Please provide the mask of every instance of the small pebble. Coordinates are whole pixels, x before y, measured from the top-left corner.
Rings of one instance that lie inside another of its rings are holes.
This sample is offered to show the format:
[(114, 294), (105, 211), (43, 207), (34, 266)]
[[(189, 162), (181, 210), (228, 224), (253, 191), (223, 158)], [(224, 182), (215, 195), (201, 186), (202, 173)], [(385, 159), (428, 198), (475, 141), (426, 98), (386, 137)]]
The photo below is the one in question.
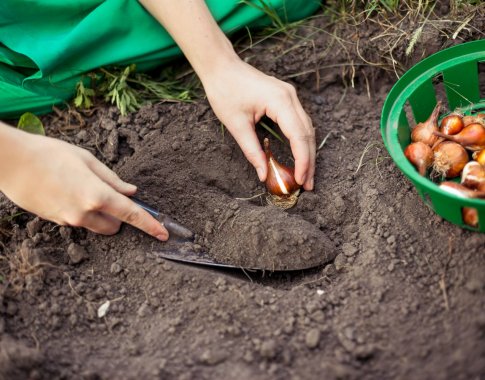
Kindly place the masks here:
[(276, 342), (271, 339), (266, 341), (262, 342), (260, 349), (260, 353), (263, 358), (267, 359), (271, 359), (275, 357), (276, 356), (277, 348)]
[(69, 257), (72, 264), (77, 264), (81, 262), (87, 258), (88, 256), (86, 250), (81, 246), (75, 243), (71, 243), (68, 247), (67, 252)]
[(314, 328), (310, 330), (306, 333), (305, 339), (305, 343), (308, 348), (313, 349), (317, 347), (319, 343), (321, 334), (319, 329)]
[(110, 271), (110, 272), (115, 275), (120, 273), (122, 271), (122, 267), (119, 263), (115, 262), (111, 264)]

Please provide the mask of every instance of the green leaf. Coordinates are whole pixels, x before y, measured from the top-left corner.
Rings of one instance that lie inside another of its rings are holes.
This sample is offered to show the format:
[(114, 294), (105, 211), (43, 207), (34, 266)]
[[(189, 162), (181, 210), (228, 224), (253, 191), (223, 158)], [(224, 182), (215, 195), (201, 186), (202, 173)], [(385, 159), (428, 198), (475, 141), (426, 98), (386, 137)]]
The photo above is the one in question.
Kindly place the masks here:
[(20, 118), (18, 123), (17, 128), (33, 134), (45, 135), (45, 131), (43, 125), (41, 121), (37, 116), (29, 112), (25, 112)]

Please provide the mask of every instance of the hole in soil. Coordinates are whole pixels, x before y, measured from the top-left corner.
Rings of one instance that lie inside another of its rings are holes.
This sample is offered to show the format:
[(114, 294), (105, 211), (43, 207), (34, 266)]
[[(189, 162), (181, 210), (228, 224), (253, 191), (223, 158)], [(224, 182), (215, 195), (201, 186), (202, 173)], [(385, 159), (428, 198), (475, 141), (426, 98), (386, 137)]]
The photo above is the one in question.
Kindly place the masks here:
[(449, 108), (448, 99), (447, 99), (445, 86), (443, 82), (443, 78), (442, 74), (440, 74), (433, 78), (433, 83), (435, 90), (436, 95), (436, 99), (437, 101), (441, 101), (442, 105), (442, 109), (441, 113), (445, 113), (450, 112)]
[(469, 207), (463, 207), (462, 210), (462, 219), (463, 223), (473, 228), (479, 228), (479, 221), (478, 212), (475, 208)]
[(480, 95), (481, 99), (485, 99), (485, 61), (481, 61), (483, 62), (478, 62), (478, 67), (479, 83), (479, 87)]
[(128, 143), (127, 138), (122, 136), (120, 136), (119, 139), (119, 145), (118, 152), (121, 158), (122, 157), (130, 157), (133, 155), (134, 151)]

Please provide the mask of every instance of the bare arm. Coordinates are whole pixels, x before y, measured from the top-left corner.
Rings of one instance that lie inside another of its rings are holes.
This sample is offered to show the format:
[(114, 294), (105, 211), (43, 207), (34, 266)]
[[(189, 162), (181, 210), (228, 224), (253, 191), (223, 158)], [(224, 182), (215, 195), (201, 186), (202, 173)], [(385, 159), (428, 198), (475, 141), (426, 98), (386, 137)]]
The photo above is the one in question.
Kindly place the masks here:
[(117, 232), (122, 221), (130, 224), (161, 240), (167, 240), (169, 234), (162, 225), (134, 203), (127, 196), (136, 193), (136, 187), (123, 181), (112, 171), (95, 158), (92, 154), (85, 150), (52, 138), (29, 134), (0, 122), (0, 191), (19, 206), (44, 218), (62, 225), (80, 226), (102, 234), (113, 234)]
[(266, 179), (267, 169), (265, 157), (255, 132), (255, 125), (265, 114), (277, 123), (289, 139), (295, 160), (295, 179), (308, 190), (313, 189), (313, 179), (315, 167), (315, 140), (314, 131), (310, 119), (301, 106), (294, 87), (273, 77), (268, 76), (242, 61), (235, 52), (230, 42), (219, 28), (203, 0), (138, 0), (169, 32), (180, 47), (202, 81), (213, 110), (237, 141), (247, 158), (256, 169), (261, 180)]

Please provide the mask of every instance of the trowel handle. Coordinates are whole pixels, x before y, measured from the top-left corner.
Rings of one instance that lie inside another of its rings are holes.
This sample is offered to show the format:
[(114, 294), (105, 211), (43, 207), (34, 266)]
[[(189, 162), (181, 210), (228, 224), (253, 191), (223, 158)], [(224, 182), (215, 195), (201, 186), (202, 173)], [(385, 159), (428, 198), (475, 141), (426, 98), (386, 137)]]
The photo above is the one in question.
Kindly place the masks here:
[(140, 207), (146, 211), (156, 219), (161, 222), (171, 235), (175, 235), (179, 238), (186, 240), (194, 240), (194, 234), (191, 230), (184, 226), (176, 222), (169, 216), (161, 213), (143, 201), (135, 197), (129, 197), (134, 202)]
[(158, 211), (143, 201), (135, 197), (131, 197), (129, 198), (139, 206), (149, 213), (155, 218), (158, 219), (160, 215), (159, 211)]

